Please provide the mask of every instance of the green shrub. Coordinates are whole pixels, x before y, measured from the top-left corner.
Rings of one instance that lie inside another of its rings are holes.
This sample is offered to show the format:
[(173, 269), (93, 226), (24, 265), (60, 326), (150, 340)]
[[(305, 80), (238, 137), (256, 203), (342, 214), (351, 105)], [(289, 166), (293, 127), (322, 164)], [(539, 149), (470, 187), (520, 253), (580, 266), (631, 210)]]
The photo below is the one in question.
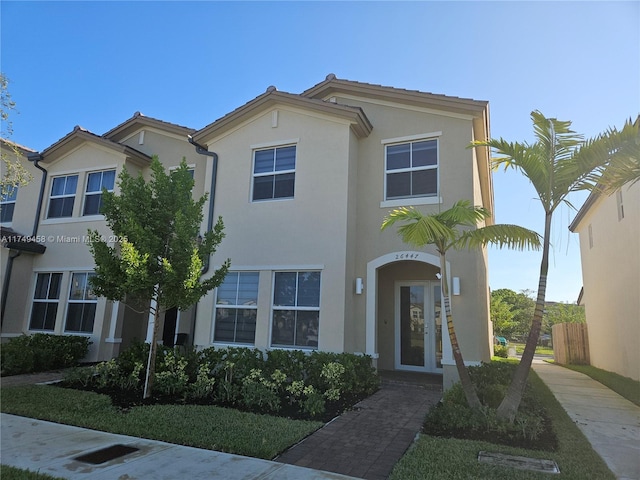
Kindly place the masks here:
[(493, 362), (469, 368), (470, 376), (483, 406), (478, 410), (472, 410), (468, 405), (461, 384), (457, 383), (444, 393), (441, 403), (427, 413), (423, 428), (424, 432), (432, 435), (453, 436), (464, 438), (484, 438), (488, 431), (498, 442), (507, 443), (512, 439), (517, 438), (536, 440), (544, 430), (546, 413), (540, 403), (532, 397), (529, 385), (525, 390), (522, 404), (512, 425), (496, 416), (496, 409), (504, 397), (515, 368), (514, 364), (502, 362)]
[(186, 392), (189, 381), (189, 377), (186, 371), (188, 361), (184, 358), (175, 354), (173, 350), (169, 350), (164, 352), (160, 352), (156, 364), (155, 382), (153, 386), (154, 390), (164, 395), (181, 395)]
[(2, 370), (3, 375), (10, 375), (46, 371), (75, 366), (87, 354), (90, 343), (89, 338), (82, 336), (68, 336), (37, 333), (32, 335), (23, 335), (19, 337), (12, 338), (0, 347)]
[(494, 356), (502, 358), (508, 358), (508, 350), (506, 346), (499, 345), (495, 345), (494, 348)]

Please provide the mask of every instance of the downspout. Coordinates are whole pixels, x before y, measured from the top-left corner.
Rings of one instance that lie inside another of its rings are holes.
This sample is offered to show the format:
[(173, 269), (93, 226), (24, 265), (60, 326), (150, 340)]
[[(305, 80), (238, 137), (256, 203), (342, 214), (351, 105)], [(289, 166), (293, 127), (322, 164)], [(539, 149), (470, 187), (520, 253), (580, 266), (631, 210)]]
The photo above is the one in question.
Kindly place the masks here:
[[(187, 136), (189, 142), (194, 146), (197, 153), (201, 155), (212, 157), (212, 171), (209, 198), (209, 208), (207, 224), (207, 232), (212, 230), (214, 222), (214, 214), (215, 192), (217, 176), (218, 156), (215, 152), (211, 152), (206, 148), (195, 141), (191, 135)], [(193, 336), (195, 336), (195, 332), (198, 304), (197, 302), (194, 306), (193, 318), (191, 331)], [(210, 267), (210, 255), (208, 255), (201, 271), (201, 276), (207, 273)], [(192, 337), (192, 346), (194, 339)]]
[(27, 159), (33, 163), (35, 167), (43, 172), (41, 183), (36, 212), (33, 229), (32, 230), (32, 237), (36, 236), (39, 224), (40, 214), (41, 216), (42, 205), (44, 194), (45, 186), (48, 173), (46, 169), (41, 166), (37, 163), (43, 159), (42, 155), (38, 153), (39, 154), (33, 154), (28, 156)]
[[(42, 201), (44, 196), (44, 192), (48, 171), (37, 163), (42, 159), (42, 155), (38, 153), (26, 156), (28, 160), (34, 163), (34, 166), (43, 172), (34, 223), (31, 236), (34, 242), (37, 233), (42, 206)], [(0, 316), (0, 328), (2, 327), (4, 319), (5, 310), (9, 289), (14, 259), (21, 255), (21, 251), (10, 252), (6, 267), (1, 297)]]
[(5, 269), (5, 276), (2, 291), (2, 298), (0, 310), (0, 328), (3, 324), (5, 310), (9, 287), (13, 264), (14, 258), (18, 257), (21, 253), (20, 251), (12, 250), (9, 255)]

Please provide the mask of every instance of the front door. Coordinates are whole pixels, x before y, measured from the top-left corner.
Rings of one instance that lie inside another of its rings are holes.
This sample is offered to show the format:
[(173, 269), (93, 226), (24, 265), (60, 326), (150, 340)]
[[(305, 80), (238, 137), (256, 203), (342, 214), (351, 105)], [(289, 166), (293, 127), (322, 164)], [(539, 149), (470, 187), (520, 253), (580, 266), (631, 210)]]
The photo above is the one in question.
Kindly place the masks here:
[(438, 373), (442, 373), (442, 327), (440, 282), (420, 281), (405, 281), (396, 283), (395, 292), (395, 363), (396, 369)]

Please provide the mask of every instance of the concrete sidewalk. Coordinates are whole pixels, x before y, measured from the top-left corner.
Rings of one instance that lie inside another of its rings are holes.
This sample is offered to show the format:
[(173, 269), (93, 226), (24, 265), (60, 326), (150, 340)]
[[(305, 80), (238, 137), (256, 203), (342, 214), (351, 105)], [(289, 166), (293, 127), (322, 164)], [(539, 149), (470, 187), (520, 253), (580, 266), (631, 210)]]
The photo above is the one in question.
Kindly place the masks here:
[[(179, 479), (262, 480), (350, 480), (352, 477), (269, 461), (133, 437), (102, 432), (6, 414), (1, 414), (1, 458), (3, 464), (68, 479), (106, 480), (119, 479), (133, 480), (138, 479), (173, 480)], [(133, 453), (96, 465), (79, 461), (74, 458), (114, 445), (123, 445), (139, 449)]]
[(617, 479), (626, 480), (640, 480), (640, 408), (588, 376), (572, 370), (538, 360), (534, 360), (533, 369), (548, 387), (565, 410), (587, 438), (595, 450), (604, 460)]

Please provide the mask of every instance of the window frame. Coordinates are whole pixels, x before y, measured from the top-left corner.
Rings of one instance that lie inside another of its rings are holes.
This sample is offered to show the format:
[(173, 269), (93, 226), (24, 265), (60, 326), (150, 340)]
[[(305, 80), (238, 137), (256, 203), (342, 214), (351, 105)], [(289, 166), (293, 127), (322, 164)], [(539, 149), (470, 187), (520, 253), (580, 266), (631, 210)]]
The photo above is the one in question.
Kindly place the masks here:
[[(250, 195), (251, 203), (259, 203), (264, 202), (290, 200), (295, 198), (296, 169), (298, 158), (298, 146), (297, 141), (289, 141), (276, 144), (258, 145), (252, 146), (251, 190)], [(293, 193), (289, 196), (275, 196), (276, 184), (276, 177), (286, 175), (293, 175)], [(276, 170), (277, 152), (280, 149), (292, 148), (294, 148), (293, 168), (281, 170)], [(255, 199), (256, 183), (256, 178), (263, 178), (273, 176), (272, 197)], [(273, 150), (273, 169), (267, 172), (256, 172), (256, 153)]]
[[(229, 278), (229, 274), (237, 274), (235, 294), (236, 300), (236, 304), (224, 304), (218, 303), (218, 299), (219, 289), (222, 284), (216, 288), (215, 297), (215, 302), (213, 316), (212, 343), (218, 344), (252, 346), (255, 346), (255, 336), (257, 328), (258, 302), (260, 279), (260, 271), (243, 271), (229, 271), (225, 279)], [(255, 320), (253, 342), (243, 342), (237, 340), (238, 317), (236, 316), (234, 320), (234, 340), (216, 340), (216, 329), (218, 322), (218, 309), (235, 310), (255, 310)], [(244, 275), (252, 275), (257, 275), (257, 280), (255, 294), (255, 305), (250, 305), (237, 304), (240, 290), (240, 278)]]
[[(117, 169), (113, 168), (103, 169), (104, 170), (88, 171), (86, 174), (86, 182), (85, 191), (83, 197), (82, 216), (94, 216), (101, 215), (100, 210), (102, 203), (103, 186), (102, 183), (104, 176), (104, 172), (114, 172), (113, 184), (111, 188), (106, 190), (109, 192), (113, 192), (115, 188), (116, 181), (117, 175)], [(86, 213), (87, 201), (88, 197), (92, 197), (94, 196), (100, 196), (98, 212), (94, 213)], [(90, 175), (101, 173), (100, 189), (89, 192), (88, 190), (90, 182), (89, 181)]]
[[(436, 132), (424, 133), (394, 138), (382, 139), (381, 142), (384, 148), (383, 157), (383, 199), (380, 203), (380, 208), (386, 208), (410, 205), (426, 205), (442, 203), (440, 192), (441, 145), (440, 139), (442, 135), (442, 131), (434, 131)], [(414, 171), (436, 170), (436, 193), (428, 195), (422, 195), (393, 197), (389, 198), (387, 195), (388, 185), (388, 176), (393, 173), (413, 172)], [(413, 167), (410, 164), (408, 168), (390, 170), (388, 167), (388, 147), (408, 144), (411, 150), (413, 143), (428, 142), (431, 141), (436, 141), (436, 163), (432, 165)]]
[[(270, 337), (269, 342), (270, 348), (289, 349), (316, 350), (319, 348), (320, 330), (320, 322), (322, 287), (322, 271), (317, 269), (308, 269), (306, 270), (279, 270), (273, 272), (272, 277), (271, 311), (270, 320)], [(276, 305), (276, 275), (286, 273), (296, 273), (296, 287), (294, 305)], [(300, 281), (299, 283), (300, 274), (315, 273), (319, 274), (317, 296), (318, 294), (318, 306), (309, 306), (299, 305)], [(308, 340), (306, 345), (297, 344), (298, 324), (298, 312), (317, 312), (316, 326), (315, 345), (309, 345)], [(275, 331), (276, 312), (283, 312), (291, 310), (294, 314), (293, 335), (293, 342), (290, 344), (274, 342)]]
[[(11, 224), (13, 219), (17, 197), (18, 191), (19, 190), (18, 186), (11, 186), (10, 189), (11, 194), (6, 194), (0, 195), (0, 223), (5, 224)], [(10, 213), (6, 215), (10, 218), (7, 219), (3, 218), (6, 212), (5, 208), (10, 206)]]
[[(51, 219), (69, 218), (73, 217), (73, 211), (75, 207), (75, 199), (77, 195), (78, 185), (80, 177), (79, 173), (70, 173), (58, 175), (51, 177), (49, 192), (49, 198), (47, 207), (46, 218)], [(65, 178), (65, 191), (67, 182), (69, 177), (76, 177), (76, 183), (75, 190), (73, 194), (67, 194), (53, 195), (53, 189), (55, 180), (61, 178)], [(61, 215), (51, 216), (51, 204), (52, 200), (64, 199), (65, 198), (73, 198), (70, 215)]]
[[(60, 293), (62, 289), (63, 273), (61, 272), (37, 272), (35, 277), (34, 288), (31, 297), (31, 309), (29, 317), (28, 331), (49, 332), (54, 332), (57, 320), (57, 316), (60, 303)], [(41, 304), (46, 304), (44, 317), (42, 320), (42, 328), (36, 328), (33, 326), (34, 314), (34, 307), (36, 303)], [(45, 298), (35, 298), (38, 291), (38, 279), (44, 275), (48, 276)], [(54, 320), (52, 328), (44, 328), (46, 325), (46, 320), (48, 311), (52, 304), (56, 308), (53, 316)], [(51, 285), (52, 275), (59, 275), (56, 297), (50, 298), (51, 294)]]
[[(89, 289), (89, 280), (90, 276), (95, 276), (95, 272), (89, 271), (74, 271), (70, 273), (68, 294), (63, 329), (65, 333), (73, 334), (92, 335), (95, 327), (95, 320), (97, 309), (98, 297), (94, 293), (93, 298), (85, 298)], [(80, 324), (81, 328), (85, 323), (84, 312), (85, 314), (85, 305), (95, 305), (93, 308), (93, 318), (91, 321), (91, 330), (73, 330), (68, 328), (70, 308), (71, 305), (77, 305), (82, 303), (81, 319)], [(71, 296), (73, 291), (74, 275), (84, 275), (85, 277), (82, 299), (72, 299)]]

